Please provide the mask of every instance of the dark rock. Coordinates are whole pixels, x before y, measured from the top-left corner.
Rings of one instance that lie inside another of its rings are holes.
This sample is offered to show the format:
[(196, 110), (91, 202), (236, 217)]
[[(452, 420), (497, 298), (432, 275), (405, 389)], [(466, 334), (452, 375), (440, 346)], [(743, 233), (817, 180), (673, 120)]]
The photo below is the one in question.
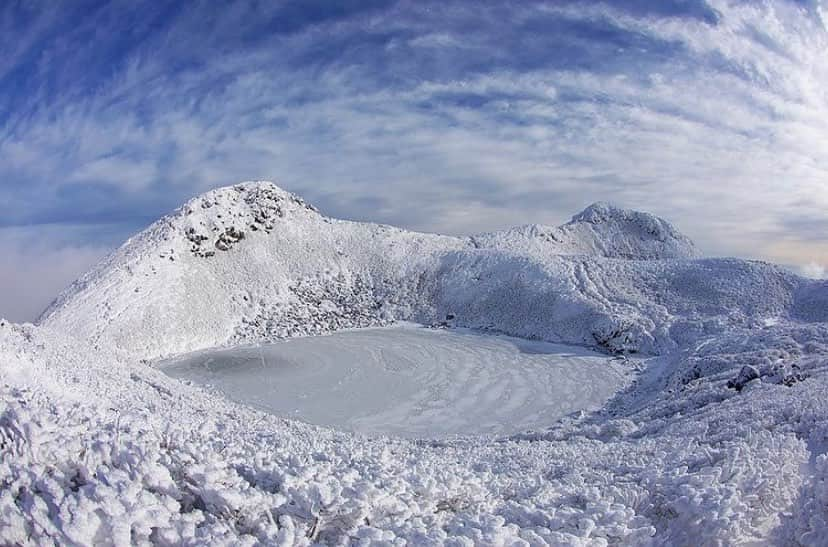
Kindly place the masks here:
[(738, 375), (727, 383), (727, 388), (734, 389), (739, 392), (751, 381), (760, 378), (760, 373), (756, 367), (749, 365), (745, 365), (741, 369)]

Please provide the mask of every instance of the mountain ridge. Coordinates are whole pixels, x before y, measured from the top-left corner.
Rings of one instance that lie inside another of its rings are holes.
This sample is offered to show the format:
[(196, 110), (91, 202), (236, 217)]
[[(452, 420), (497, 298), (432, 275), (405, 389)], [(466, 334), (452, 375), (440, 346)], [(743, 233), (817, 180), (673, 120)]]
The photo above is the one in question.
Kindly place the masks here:
[[(220, 188), (195, 197), (133, 238), (62, 294), (38, 321), (100, 343), (110, 342), (150, 359), (214, 346), (261, 341), (411, 320), (428, 324), (442, 323), (501, 332), (523, 337), (599, 347), (610, 352), (664, 353), (694, 337), (733, 325), (748, 325), (775, 314), (789, 314), (795, 292), (804, 281), (771, 265), (732, 259), (698, 259), (693, 243), (662, 218), (601, 203), (592, 204), (563, 226), (551, 230), (537, 225), (465, 237), (410, 232), (384, 225), (327, 218), (299, 197), (263, 180)], [(694, 288), (707, 283), (720, 287), (713, 301)], [(743, 288), (765, 286), (768, 298), (762, 299)]]

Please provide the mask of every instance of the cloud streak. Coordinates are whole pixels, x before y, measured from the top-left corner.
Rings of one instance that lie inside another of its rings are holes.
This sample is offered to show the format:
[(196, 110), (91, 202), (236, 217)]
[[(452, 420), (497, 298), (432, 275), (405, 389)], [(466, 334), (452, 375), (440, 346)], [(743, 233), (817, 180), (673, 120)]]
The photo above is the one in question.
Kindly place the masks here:
[[(331, 215), (391, 223), (422, 230), (464, 233), (528, 222), (559, 223), (591, 201), (602, 199), (652, 211), (673, 220), (710, 253), (757, 257), (797, 264), (828, 265), (828, 234), (816, 232), (828, 204), (828, 83), (826, 13), (822, 2), (655, 2), (639, 1), (584, 5), (578, 2), (502, 3), (359, 2), (330, 13), (322, 3), (236, 3), (220, 10), (202, 3), (88, 3), (85, 10), (6, 13), (0, 19), (0, 36), (20, 36), (10, 57), (0, 65), (0, 83), (11, 99), (0, 105), (0, 225), (30, 227), (56, 223), (140, 225), (205, 189), (249, 178), (271, 178), (308, 198)], [(20, 33), (20, 16), (32, 32)]]

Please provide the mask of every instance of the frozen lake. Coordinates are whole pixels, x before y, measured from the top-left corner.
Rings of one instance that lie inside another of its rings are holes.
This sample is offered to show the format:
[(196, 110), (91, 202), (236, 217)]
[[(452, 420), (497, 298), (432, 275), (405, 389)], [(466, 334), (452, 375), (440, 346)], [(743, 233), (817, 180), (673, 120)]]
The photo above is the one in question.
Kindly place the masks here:
[(597, 408), (628, 382), (629, 374), (605, 355), (581, 348), (457, 330), (442, 330), (407, 326), (346, 331), (324, 336), (294, 339), (262, 346), (214, 350), (188, 355), (159, 365), (168, 375), (217, 389), (231, 399), (280, 415), (311, 423), (369, 434), (386, 434), (410, 437), (440, 437), (457, 434), (504, 434), (547, 427), (558, 418), (576, 410)]

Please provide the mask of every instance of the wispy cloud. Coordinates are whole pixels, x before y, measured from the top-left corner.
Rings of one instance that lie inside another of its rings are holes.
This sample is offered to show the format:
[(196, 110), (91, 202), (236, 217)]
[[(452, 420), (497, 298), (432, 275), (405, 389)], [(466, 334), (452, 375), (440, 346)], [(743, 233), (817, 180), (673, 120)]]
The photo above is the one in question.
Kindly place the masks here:
[(325, 2), (237, 3), (219, 9), (212, 3), (88, 2), (72, 9), (7, 8), (0, 18), (0, 42), (10, 54), (0, 64), (0, 86), (8, 100), (0, 102), (0, 225), (13, 226), (66, 222), (141, 224), (198, 191), (248, 178), (272, 178), (309, 198), (330, 214), (445, 232), (469, 232), (527, 222), (558, 223), (591, 201), (606, 199), (652, 211), (674, 220), (709, 252), (828, 265), (828, 235), (816, 228), (828, 205), (828, 36), (822, 2), (638, 1), (612, 3), (498, 3), (360, 2), (330, 12)]
[(0, 255), (4, 258), (0, 270), (0, 317), (14, 321), (32, 321), (66, 285), (67, 281), (78, 277), (106, 255), (112, 246), (111, 235), (102, 234), (101, 240), (93, 243), (88, 241), (90, 235), (86, 228), (66, 225), (40, 226), (36, 231), (16, 228), (0, 228)]

